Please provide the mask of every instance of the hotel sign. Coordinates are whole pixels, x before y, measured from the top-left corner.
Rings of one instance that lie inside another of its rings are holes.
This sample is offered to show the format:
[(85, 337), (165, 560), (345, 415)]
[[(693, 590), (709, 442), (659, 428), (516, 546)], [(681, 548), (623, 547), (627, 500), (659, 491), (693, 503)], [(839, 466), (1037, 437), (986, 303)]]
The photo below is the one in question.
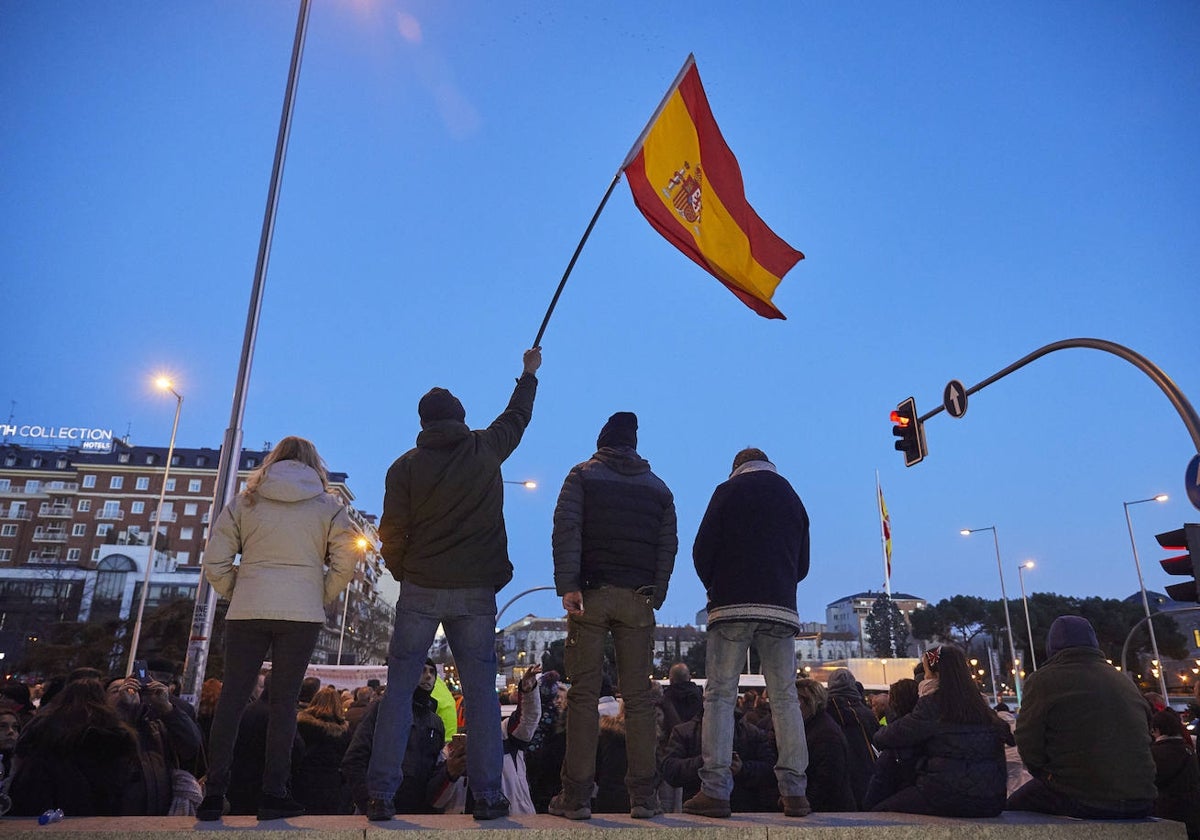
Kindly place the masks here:
[(42, 425), (34, 424), (10, 424), (0, 423), (0, 436), (7, 437), (13, 436), (30, 441), (76, 447), (83, 451), (105, 453), (111, 452), (113, 444), (113, 433), (110, 429)]

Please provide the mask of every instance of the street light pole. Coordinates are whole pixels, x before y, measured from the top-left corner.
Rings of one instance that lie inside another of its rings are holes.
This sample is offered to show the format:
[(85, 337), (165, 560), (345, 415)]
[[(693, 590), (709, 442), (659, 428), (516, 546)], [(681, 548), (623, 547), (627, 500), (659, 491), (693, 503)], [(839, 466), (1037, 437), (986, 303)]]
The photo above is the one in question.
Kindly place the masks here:
[(155, 383), (160, 389), (166, 390), (176, 397), (177, 401), (173, 424), (162, 480), (162, 485), (158, 502), (154, 517), (149, 543), (149, 548), (137, 615), (130, 644), (129, 654), (125, 677), (131, 676), (137, 655), (154, 558), (162, 511), (173, 454), (181, 411), (183, 397), (175, 391), (170, 380), (161, 376)]
[(1023, 580), (1023, 571), (1027, 568), (1033, 568), (1036, 564), (1031, 560), (1018, 565), (1018, 570), (1027, 629), (1027, 635), (1029, 646), (1029, 651), (1033, 668), (1036, 672), (1037, 666), (1028, 603)]
[(1014, 681), (1018, 706), (1021, 702), (1022, 688), (1020, 674), (1020, 665), (1017, 659), (1005, 584), (1003, 574), (997, 531), (994, 525), (981, 528), (971, 529), (964, 529), (959, 532), (965, 536), (973, 533), (990, 530), (993, 534), (996, 556), (1001, 588), (1007, 633), (1009, 643)]
[[(342, 666), (342, 656), (344, 640), (346, 629), (348, 608), (350, 597), (351, 587), (348, 585), (344, 591), (344, 603), (337, 657), (337, 664)], [(361, 549), (364, 553), (364, 567), (367, 555), (366, 552), (370, 544), (368, 540), (364, 537), (359, 537), (356, 542), (357, 547)]]
[(1123, 502), (1127, 525), (1145, 613), (1153, 654), (1157, 664), (1158, 674), (1162, 695), (1165, 703), (1168, 698), (1163, 662), (1159, 652), (1146, 590), (1141, 569), (1129, 511), (1129, 506), (1154, 501), (1162, 502), (1168, 499), (1167, 494), (1160, 494), (1151, 498), (1134, 501)]

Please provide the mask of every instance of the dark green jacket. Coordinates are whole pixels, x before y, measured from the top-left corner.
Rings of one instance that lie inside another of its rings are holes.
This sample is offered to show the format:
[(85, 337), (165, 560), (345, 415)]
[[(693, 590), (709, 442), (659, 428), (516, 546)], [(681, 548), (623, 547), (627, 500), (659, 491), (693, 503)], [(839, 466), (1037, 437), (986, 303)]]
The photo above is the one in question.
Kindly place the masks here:
[(446, 589), (489, 587), (499, 591), (512, 577), (503, 514), (503, 487), (500, 466), (517, 447), (531, 418), (538, 379), (530, 373), (521, 375), (506, 409), (484, 430), (471, 430), (460, 420), (441, 420), (430, 424), (417, 436), (417, 445), (394, 462), (387, 474), (384, 506), (379, 529), (385, 563), (395, 578), (424, 587)]
[(1042, 778), (1052, 789), (1081, 803), (1102, 807), (1110, 803), (1155, 800), (1155, 764), (1151, 755), (1150, 706), (1127, 675), (1115, 670), (1095, 647), (1070, 647), (1059, 652), (1026, 679), (1023, 701), (1017, 719), (1015, 734), (1020, 756), (1034, 777)]

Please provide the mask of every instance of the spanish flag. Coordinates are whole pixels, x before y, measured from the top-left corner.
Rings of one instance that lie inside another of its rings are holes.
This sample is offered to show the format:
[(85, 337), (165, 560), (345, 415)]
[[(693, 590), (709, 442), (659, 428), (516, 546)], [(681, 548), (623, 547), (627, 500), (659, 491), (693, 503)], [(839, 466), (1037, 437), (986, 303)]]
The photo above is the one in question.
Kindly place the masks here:
[(746, 199), (740, 168), (714, 120), (692, 55), (688, 57), (679, 76), (623, 165), (635, 204), (654, 228), (692, 260), (712, 274), (749, 307), (765, 318), (786, 318), (770, 301), (782, 277), (804, 256), (775, 234), (761, 219)]

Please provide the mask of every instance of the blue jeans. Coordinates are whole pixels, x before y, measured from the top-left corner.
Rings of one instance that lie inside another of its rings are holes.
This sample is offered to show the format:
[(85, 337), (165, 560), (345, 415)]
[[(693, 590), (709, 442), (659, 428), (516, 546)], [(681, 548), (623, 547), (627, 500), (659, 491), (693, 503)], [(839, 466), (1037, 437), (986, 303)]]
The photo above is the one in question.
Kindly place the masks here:
[(388, 685), (380, 706), (367, 775), (368, 797), (391, 802), (402, 780), (402, 763), (412, 724), (412, 694), (416, 688), (439, 623), (443, 626), (463, 687), (465, 720), (468, 728), (467, 774), (474, 799), (494, 802), (501, 794), (502, 755), (500, 712), (495, 686), (497, 671), (495, 645), (496, 596), (492, 588), (431, 589), (403, 581), (396, 607), (396, 618), (388, 654)]
[(738, 688), (738, 678), (752, 644), (759, 655), (770, 701), (778, 748), (778, 759), (775, 772), (781, 796), (805, 796), (807, 781), (808, 749), (795, 684), (795, 652), (794, 631), (782, 625), (762, 622), (722, 622), (708, 628), (702, 742), (701, 790), (710, 797), (728, 801), (733, 789), (731, 766), (733, 747), (734, 711)]

